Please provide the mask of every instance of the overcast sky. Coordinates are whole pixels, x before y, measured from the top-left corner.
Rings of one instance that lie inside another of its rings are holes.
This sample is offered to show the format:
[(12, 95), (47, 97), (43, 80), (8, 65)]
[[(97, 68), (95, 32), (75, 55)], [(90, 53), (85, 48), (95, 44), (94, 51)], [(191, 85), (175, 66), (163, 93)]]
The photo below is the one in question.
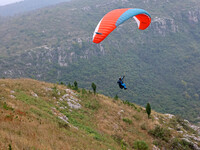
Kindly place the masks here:
[(25, 0), (0, 0), (0, 6), (1, 6), (13, 3), (23, 1)]

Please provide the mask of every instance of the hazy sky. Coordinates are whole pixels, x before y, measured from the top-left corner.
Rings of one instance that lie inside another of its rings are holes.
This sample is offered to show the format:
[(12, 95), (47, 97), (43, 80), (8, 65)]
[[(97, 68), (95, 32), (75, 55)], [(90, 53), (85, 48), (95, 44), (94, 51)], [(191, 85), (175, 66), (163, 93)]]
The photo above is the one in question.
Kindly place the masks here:
[(13, 3), (23, 1), (25, 0), (0, 0), (0, 6), (1, 6)]

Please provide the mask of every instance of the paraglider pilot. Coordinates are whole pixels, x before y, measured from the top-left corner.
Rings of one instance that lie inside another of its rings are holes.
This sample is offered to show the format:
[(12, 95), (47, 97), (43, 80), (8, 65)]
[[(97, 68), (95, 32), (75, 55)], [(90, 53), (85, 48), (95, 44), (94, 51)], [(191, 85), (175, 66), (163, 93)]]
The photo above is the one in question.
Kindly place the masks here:
[(117, 83), (118, 83), (120, 88), (123, 89), (124, 87), (125, 91), (127, 89), (125, 83), (123, 83), (123, 80), (125, 76), (121, 77), (123, 78), (120, 77)]

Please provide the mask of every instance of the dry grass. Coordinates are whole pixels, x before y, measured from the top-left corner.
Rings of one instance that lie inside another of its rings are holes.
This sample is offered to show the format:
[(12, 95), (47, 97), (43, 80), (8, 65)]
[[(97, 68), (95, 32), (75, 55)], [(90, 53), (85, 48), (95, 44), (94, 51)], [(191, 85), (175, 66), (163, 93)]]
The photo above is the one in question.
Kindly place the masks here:
[[(0, 98), (5, 97), (0, 102), (2, 105), (6, 103), (8, 110), (1, 107), (0, 110), (1, 114), (0, 119), (1, 120), (0, 127), (0, 144), (2, 150), (7, 149), (9, 144), (11, 144), (12, 148), (21, 150), (22, 149), (70, 149), (68, 142), (68, 137), (57, 127), (56, 123), (49, 123), (49, 120), (47, 119), (40, 118), (34, 114), (30, 112), (30, 109), (35, 107), (18, 100), (15, 98), (11, 98), (12, 92), (10, 91), (16, 91), (18, 90), (30, 93), (34, 90), (34, 92), (38, 94), (38, 96), (43, 96), (45, 91), (41, 91), (41, 87), (46, 86), (51, 86), (53, 85), (28, 79), (21, 79), (11, 80), (5, 79), (7, 80), (0, 80)], [(16, 92), (12, 94), (16, 96)]]
[[(141, 127), (142, 124), (145, 124), (147, 129), (151, 129), (155, 126), (155, 122), (154, 122), (150, 119), (148, 119), (147, 114), (142, 110), (139, 112), (135, 109), (125, 104), (124, 104), (120, 101), (115, 101), (111, 100), (106, 97), (102, 96), (100, 99), (101, 105), (105, 107), (97, 112), (97, 117), (98, 123), (97, 123), (99, 130), (100, 130), (111, 136), (117, 137), (125, 141), (128, 145), (133, 146), (133, 142), (137, 140), (142, 140), (151, 145), (152, 141), (152, 138), (148, 135), (147, 131), (142, 130)], [(127, 118), (133, 122), (129, 124), (123, 121), (123, 118)], [(140, 120), (137, 120), (132, 116), (136, 116)], [(137, 106), (138, 110), (141, 107)], [(119, 114), (120, 110), (122, 112)]]

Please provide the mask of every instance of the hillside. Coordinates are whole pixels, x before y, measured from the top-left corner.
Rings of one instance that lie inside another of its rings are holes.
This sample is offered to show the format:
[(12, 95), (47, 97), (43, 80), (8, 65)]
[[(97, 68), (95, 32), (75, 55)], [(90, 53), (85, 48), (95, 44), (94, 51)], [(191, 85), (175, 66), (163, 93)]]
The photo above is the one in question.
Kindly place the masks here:
[(93, 149), (97, 150), (108, 149), (112, 150), (127, 149), (138, 149), (142, 150), (163, 148), (168, 149), (191, 149), (195, 150), (200, 148), (200, 138), (198, 135), (198, 127), (192, 126), (189, 122), (168, 114), (160, 114), (153, 111), (149, 120), (148, 118), (145, 109), (135, 104), (107, 97), (100, 94), (95, 95), (91, 92), (83, 89), (73, 90), (63, 85), (54, 84), (28, 79), (0, 79), (0, 122), (0, 149), (4, 150), (9, 148), (17, 150), (26, 149), (70, 149), (82, 149), (86, 150)]
[[(200, 48), (199, 44), (200, 40), (199, 32), (200, 12), (200, 4), (198, 0), (176, 0), (178, 1), (168, 0), (159, 1), (151, 0), (114, 0), (110, 1), (102, 0), (73, 0), (73, 1), (50, 8), (42, 9), (32, 13), (6, 19), (1, 19), (0, 30), (0, 78), (27, 77), (52, 82), (62, 82), (67, 83), (77, 80), (80, 86), (86, 88), (90, 87), (91, 82), (95, 82), (98, 86), (100, 93), (113, 97), (118, 93), (119, 97), (144, 106), (150, 101), (153, 109), (160, 112), (180, 115), (189, 120), (196, 123), (200, 122), (200, 96), (200, 69)], [(123, 7), (142, 8), (148, 11), (152, 17), (152, 24), (148, 29), (142, 32), (137, 29), (136, 23), (131, 20), (121, 26), (106, 39), (102, 44), (98, 45), (92, 43), (92, 34), (101, 17), (110, 10)], [(128, 92), (120, 91), (115, 81), (122, 75), (126, 75), (125, 81), (128, 87)]]

